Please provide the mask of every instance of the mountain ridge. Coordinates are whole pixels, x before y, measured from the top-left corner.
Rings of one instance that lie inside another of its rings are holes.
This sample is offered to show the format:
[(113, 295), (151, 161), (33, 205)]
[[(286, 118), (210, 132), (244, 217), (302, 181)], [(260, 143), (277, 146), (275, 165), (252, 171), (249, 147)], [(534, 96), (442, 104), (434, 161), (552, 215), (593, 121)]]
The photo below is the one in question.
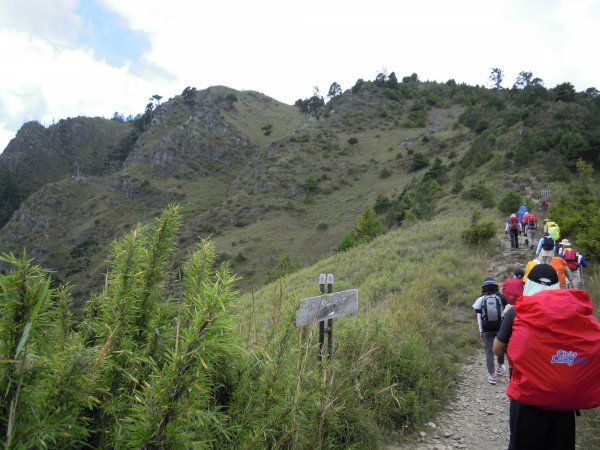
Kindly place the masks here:
[[(415, 187), (436, 158), (455, 184), (443, 186), (437, 197), (457, 194), (467, 173), (503, 165), (502, 172), (523, 163), (522, 142), (538, 146), (537, 152), (552, 150), (552, 144), (543, 142), (549, 127), (538, 124), (542, 113), (566, 127), (584, 110), (575, 103), (563, 103), (551, 97), (520, 106), (520, 92), (497, 92), (483, 88), (426, 82), (413, 78), (392, 87), (366, 81), (335, 97), (317, 111), (306, 112), (253, 91), (240, 92), (219, 85), (200, 91), (188, 87), (178, 96), (150, 107), (132, 123), (102, 120), (97, 124), (116, 131), (93, 164), (76, 171), (71, 158), (64, 159), (61, 174), (68, 178), (51, 177), (52, 187), (30, 196), (0, 231), (4, 251), (16, 251), (29, 246), (31, 255), (53, 268), (62, 281), (78, 282), (82, 272), (87, 272), (84, 292), (101, 285), (107, 242), (141, 221), (148, 222), (171, 202), (183, 205), (182, 245), (179, 258), (196, 235), (213, 237), (221, 260), (228, 260), (243, 277), (242, 284), (245, 288), (262, 283), (284, 258), (291, 259), (296, 266), (306, 265), (335, 250), (365, 206), (374, 204), (379, 197), (395, 198)], [(508, 191), (536, 173), (525, 166), (502, 190)], [(59, 128), (78, 121), (92, 124), (94, 119), (68, 119), (48, 128), (47, 134), (60, 136)], [(22, 135), (0, 159), (0, 164), (13, 158)], [(406, 214), (392, 218), (388, 211), (388, 226), (398, 225)], [(28, 124), (21, 134), (31, 127), (43, 133), (40, 125)], [(53, 213), (48, 201), (62, 206)], [(88, 242), (82, 262), (80, 246)], [(35, 166), (28, 176), (35, 182)], [(407, 211), (422, 213), (409, 204)], [(93, 130), (78, 139), (95, 136)]]

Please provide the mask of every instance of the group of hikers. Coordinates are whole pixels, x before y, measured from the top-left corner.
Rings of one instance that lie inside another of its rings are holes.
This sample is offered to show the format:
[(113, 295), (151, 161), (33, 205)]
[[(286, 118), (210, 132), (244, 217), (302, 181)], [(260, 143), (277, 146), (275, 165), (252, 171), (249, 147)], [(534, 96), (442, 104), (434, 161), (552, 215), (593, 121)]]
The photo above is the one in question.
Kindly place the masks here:
[(510, 232), (512, 248), (517, 248), (520, 234), (525, 235), (525, 245), (535, 252), (535, 257), (522, 266), (515, 269), (513, 275), (502, 283), (501, 289), (494, 277), (485, 277), (481, 289), (481, 294), (474, 303), (480, 337), (484, 341), (488, 384), (497, 385), (498, 377), (505, 376), (505, 355), (508, 360), (509, 379), (507, 393), (510, 400), (509, 418), (510, 432), (509, 450), (575, 449), (575, 416), (580, 410), (600, 406), (600, 324), (594, 317), (592, 300), (584, 289), (583, 269), (588, 267), (585, 258), (575, 250), (569, 240), (561, 237), (559, 225), (548, 219), (543, 220), (543, 233), (536, 246), (537, 220), (524, 206), (518, 212), (510, 215), (506, 225), (506, 233)]

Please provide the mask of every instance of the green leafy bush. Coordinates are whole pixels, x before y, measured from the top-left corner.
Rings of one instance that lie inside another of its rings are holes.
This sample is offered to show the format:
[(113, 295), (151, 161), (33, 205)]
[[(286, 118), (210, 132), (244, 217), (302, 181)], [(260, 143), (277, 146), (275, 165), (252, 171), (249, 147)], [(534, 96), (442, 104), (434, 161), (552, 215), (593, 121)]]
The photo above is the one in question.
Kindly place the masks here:
[(416, 171), (428, 166), (429, 162), (426, 156), (421, 153), (415, 153), (412, 159), (411, 164), (409, 168), (410, 171)]
[(392, 171), (386, 168), (384, 168), (380, 171), (379, 176), (379, 178), (383, 179), (388, 178), (392, 175)]
[(496, 204), (494, 198), (494, 194), (492, 189), (483, 182), (479, 182), (473, 185), (462, 193), (463, 198), (468, 199), (476, 200), (480, 201), (483, 207), (488, 208), (493, 208)]
[(483, 222), (469, 227), (463, 230), (461, 236), (464, 242), (471, 245), (479, 245), (490, 240), (496, 235), (497, 225), (493, 222)]
[(523, 202), (523, 200), (516, 192), (509, 192), (502, 198), (498, 204), (498, 210), (503, 213), (506, 214), (516, 213)]

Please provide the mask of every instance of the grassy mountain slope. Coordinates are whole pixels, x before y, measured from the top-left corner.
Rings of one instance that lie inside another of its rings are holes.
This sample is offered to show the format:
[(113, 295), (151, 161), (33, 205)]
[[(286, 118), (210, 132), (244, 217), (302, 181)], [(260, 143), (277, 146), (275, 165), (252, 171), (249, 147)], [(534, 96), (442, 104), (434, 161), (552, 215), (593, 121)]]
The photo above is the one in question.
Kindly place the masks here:
[[(411, 433), (435, 414), (453, 394), (458, 368), (477, 340), (470, 307), (495, 247), (494, 239), (477, 246), (466, 245), (460, 234), (475, 221), (492, 221), (492, 232), (502, 233), (506, 211), (497, 208), (510, 192), (537, 205), (541, 188), (552, 189), (551, 216), (560, 218), (561, 192), (588, 192), (584, 209), (598, 210), (593, 176), (571, 170), (574, 156), (596, 164), (597, 149), (593, 124), (597, 118), (597, 99), (584, 97), (563, 101), (552, 91), (521, 105), (523, 92), (498, 92), (464, 86), (412, 82), (393, 87), (369, 83), (329, 102), (318, 120), (309, 120), (293, 108), (276, 104), (281, 112), (272, 115), (260, 95), (215, 88), (203, 92), (187, 91), (157, 108), (119, 170), (106, 176), (64, 180), (50, 184), (32, 195), (1, 231), (2, 243), (33, 243), (31, 253), (59, 268), (58, 277), (76, 283), (72, 291), (78, 296), (106, 280), (105, 289), (90, 297), (83, 321), (73, 330), (63, 308), (44, 313), (32, 329), (30, 351), (53, 370), (28, 372), (22, 402), (37, 401), (36, 415), (17, 414), (15, 428), (23, 437), (98, 447), (135, 447), (192, 442), (219, 447), (255, 448), (280, 447), (378, 448), (387, 435)], [(319, 272), (335, 274), (334, 290), (360, 289), (359, 313), (334, 321), (335, 357), (317, 369), (315, 327), (296, 329), (294, 316), (302, 298), (316, 295)], [(245, 277), (236, 284), (247, 293), (236, 297), (225, 287), (232, 281), (222, 269), (217, 277), (209, 274), (213, 256), (210, 247), (183, 266), (181, 256), (196, 245), (198, 235), (211, 235), (220, 260), (228, 260)], [(365, 205), (374, 205), (387, 233), (344, 252), (333, 252), (340, 240), (354, 229)], [(165, 204), (181, 203), (182, 225), (168, 211), (150, 230), (134, 228), (138, 220), (152, 223)], [(57, 355), (70, 355), (75, 371), (59, 357), (46, 359), (45, 335), (58, 332), (69, 338), (50, 340)], [(274, 275), (300, 267), (273, 283), (258, 287), (287, 255), (287, 265)], [(568, 225), (564, 233), (580, 244), (587, 231)], [(112, 248), (111, 267), (104, 265), (110, 241), (128, 231)], [(11, 288), (22, 274), (18, 271), (0, 284)], [(66, 296), (56, 291), (51, 298), (64, 305)], [(51, 386), (57, 388), (65, 402), (56, 402)], [(251, 111), (261, 111), (259, 118), (243, 119)], [(272, 124), (272, 136), (264, 136), (264, 125)], [(40, 428), (39, 417), (53, 417)], [(3, 322), (7, 331), (23, 329)], [(595, 278), (590, 277), (590, 287), (597, 293)], [(44, 277), (32, 276), (32, 287)], [(46, 317), (62, 318), (44, 324)], [(37, 431), (29, 436), (26, 425)]]
[(0, 226), (6, 223), (21, 201), (46, 184), (79, 174), (96, 175), (107, 173), (110, 168), (111, 155), (117, 150), (121, 141), (131, 128), (121, 123), (100, 118), (77, 117), (62, 120), (46, 128), (36, 122), (27, 122), (19, 131), (0, 156)]
[[(427, 83), (412, 79), (393, 87), (367, 82), (333, 99), (318, 113), (319, 119), (253, 91), (239, 92), (217, 86), (200, 92), (190, 88), (143, 117), (144, 127), (125, 155), (121, 168), (107, 174), (59, 181), (30, 197), (0, 233), (3, 251), (26, 248), (44, 264), (56, 270), (60, 280), (76, 282), (82, 293), (101, 285), (109, 241), (140, 220), (149, 221), (169, 203), (176, 202), (182, 205), (181, 247), (176, 259), (181, 259), (197, 236), (212, 236), (221, 260), (230, 260), (234, 270), (242, 275), (242, 287), (258, 286), (285, 260), (293, 267), (303, 267), (332, 252), (355, 225), (364, 207), (384, 197), (390, 204), (379, 210), (381, 219), (390, 227), (407, 220), (430, 218), (453, 205), (469, 215), (471, 207), (487, 208), (511, 190), (537, 200), (542, 187), (558, 192), (568, 179), (575, 156), (595, 162), (597, 146), (593, 130), (597, 119), (595, 99), (560, 99), (549, 89), (531, 99), (527, 90), (498, 92), (463, 85)], [(436, 179), (437, 186), (424, 186), (423, 179)], [(544, 158), (566, 163), (543, 165)], [(128, 125), (116, 122), (119, 130)]]

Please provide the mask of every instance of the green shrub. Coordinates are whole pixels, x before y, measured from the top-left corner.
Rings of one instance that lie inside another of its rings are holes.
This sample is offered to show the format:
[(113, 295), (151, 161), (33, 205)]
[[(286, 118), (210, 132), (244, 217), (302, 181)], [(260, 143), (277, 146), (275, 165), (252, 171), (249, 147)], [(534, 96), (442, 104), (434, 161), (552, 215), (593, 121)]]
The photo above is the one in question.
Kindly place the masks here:
[(490, 124), (488, 120), (482, 119), (475, 124), (473, 131), (479, 134), (480, 134), (488, 128)]
[(457, 178), (454, 183), (451, 191), (453, 194), (457, 194), (463, 190), (464, 186), (461, 180)]
[(374, 211), (379, 214), (383, 213), (389, 209), (392, 204), (391, 200), (387, 197), (383, 195), (379, 194), (377, 198), (376, 199), (374, 207)]
[(342, 240), (338, 246), (338, 250), (343, 251), (349, 250), (350, 248), (355, 247), (357, 243), (356, 239), (352, 233), (349, 233), (344, 236)]
[(267, 272), (267, 278), (268, 282), (274, 281), (286, 275), (295, 271), (299, 269), (299, 264), (292, 260), (291, 257), (286, 255), (279, 260), (277, 266), (271, 271)]
[(318, 181), (311, 175), (309, 175), (303, 184), (303, 189), (308, 193), (313, 193), (317, 191), (318, 189)]
[(468, 244), (473, 245), (479, 245), (490, 240), (491, 239), (496, 236), (497, 225), (493, 222), (483, 222), (485, 223), (476, 224), (465, 229), (461, 234), (462, 239)]
[(384, 168), (380, 171), (379, 176), (379, 178), (383, 179), (388, 178), (392, 175), (392, 171), (386, 168)]
[(410, 167), (409, 166), (409, 171), (416, 171), (426, 167), (430, 164), (426, 156), (421, 153), (415, 153), (412, 159)]
[(494, 197), (493, 190), (483, 182), (479, 182), (468, 189), (462, 194), (465, 199), (479, 200), (484, 208), (493, 208), (496, 204)]
[(498, 204), (498, 210), (503, 213), (506, 214), (516, 213), (523, 202), (523, 199), (513, 191), (509, 192), (502, 198)]

